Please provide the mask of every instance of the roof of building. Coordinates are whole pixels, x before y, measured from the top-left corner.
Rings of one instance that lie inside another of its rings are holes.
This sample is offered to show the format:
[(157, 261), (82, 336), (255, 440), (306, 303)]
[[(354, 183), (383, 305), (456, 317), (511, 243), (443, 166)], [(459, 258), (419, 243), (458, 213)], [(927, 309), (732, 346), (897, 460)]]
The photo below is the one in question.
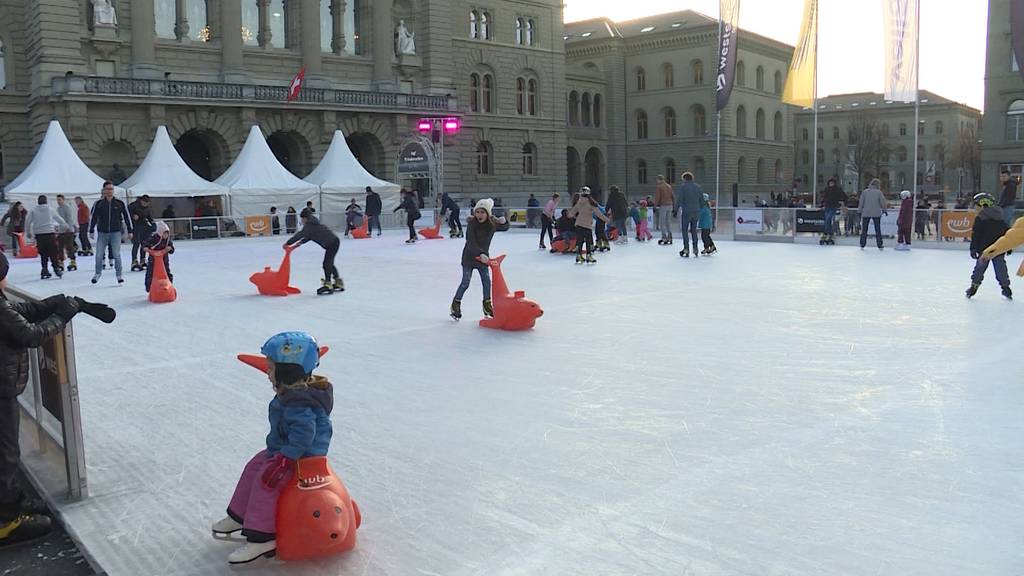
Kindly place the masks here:
[[(848, 111), (860, 109), (888, 109), (904, 107), (913, 107), (914, 102), (897, 102), (886, 100), (884, 94), (869, 92), (831, 95), (818, 99), (819, 112), (827, 112)], [(981, 113), (965, 104), (958, 103), (926, 90), (920, 90), (920, 102), (922, 106), (950, 105), (961, 106)], [(810, 113), (810, 109), (803, 109), (803, 113)]]
[(711, 25), (717, 25), (718, 20), (692, 10), (682, 11), (648, 16), (624, 21), (616, 22), (606, 18), (598, 18), (565, 24), (565, 39), (569, 41), (593, 38), (605, 38), (616, 37), (627, 38), (638, 37), (652, 33), (690, 29)]

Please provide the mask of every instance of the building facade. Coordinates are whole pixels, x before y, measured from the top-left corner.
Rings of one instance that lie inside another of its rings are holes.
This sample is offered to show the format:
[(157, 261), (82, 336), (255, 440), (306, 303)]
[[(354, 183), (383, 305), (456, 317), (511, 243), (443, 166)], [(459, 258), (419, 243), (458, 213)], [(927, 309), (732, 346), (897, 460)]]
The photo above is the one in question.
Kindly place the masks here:
[[(1011, 47), (1010, 0), (990, 0), (987, 42), (985, 114), (982, 136), (983, 143), (982, 154), (982, 189), (997, 193), (1001, 188), (998, 182), (998, 175), (1004, 169), (1008, 169), (1020, 180), (1024, 172), (1024, 78)], [(1018, 188), (1018, 201), (1024, 201), (1024, 190)]]
[[(9, 182), (29, 163), (50, 119), (59, 119), (78, 154), (97, 174), (109, 175), (115, 163), (129, 176), (147, 154), (156, 126), (165, 125), (183, 158), (199, 175), (213, 180), (226, 170), (240, 151), (251, 124), (260, 126), (277, 158), (294, 174), (305, 177), (323, 157), (335, 129), (342, 129), (359, 161), (376, 176), (421, 189), (426, 183), (397, 176), (397, 159), (403, 143), (418, 137), (417, 120), (429, 116), (461, 116), (462, 132), (445, 139), (445, 190), (461, 196), (505, 195), (511, 197), (565, 188), (564, 164), (559, 157), (565, 148), (564, 59), (561, 3), (555, 0), (383, 0), (0, 0), (0, 131), (2, 184)], [(286, 102), (290, 82), (302, 68), (306, 81), (296, 101)]]
[(718, 37), (718, 21), (690, 10), (616, 23), (605, 18), (566, 24), (566, 74), (568, 139), (567, 168), (569, 184), (580, 182), (602, 189), (616, 183), (632, 196), (651, 194), (658, 174), (676, 182), (684, 171), (690, 171), (713, 197), (719, 180), (722, 204), (731, 204), (734, 188), (743, 197), (790, 189), (793, 176), (793, 108), (780, 102), (793, 47), (743, 30), (738, 35), (738, 58), (736, 84), (728, 106), (721, 115), (721, 175), (717, 178), (717, 116), (715, 109)]
[[(883, 191), (894, 193), (913, 188), (915, 159), (914, 104), (887, 101), (883, 94), (861, 93), (831, 96), (818, 100), (818, 128), (815, 134), (813, 110), (803, 109), (796, 114), (795, 130), (796, 178), (802, 192), (811, 192), (815, 155), (817, 159), (817, 189), (822, 191), (828, 178), (836, 177), (848, 191), (865, 188), (873, 177), (881, 179)], [(978, 136), (981, 124), (981, 111), (921, 90), (919, 111), (916, 188), (932, 196), (944, 195), (948, 199), (974, 191), (979, 175)]]

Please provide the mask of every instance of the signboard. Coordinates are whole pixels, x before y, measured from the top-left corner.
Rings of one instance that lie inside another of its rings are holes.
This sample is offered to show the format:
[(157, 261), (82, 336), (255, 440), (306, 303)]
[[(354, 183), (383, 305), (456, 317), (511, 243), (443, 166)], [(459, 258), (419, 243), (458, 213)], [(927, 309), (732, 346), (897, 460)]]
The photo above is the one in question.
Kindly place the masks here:
[(246, 236), (268, 236), (271, 232), (271, 220), (270, 216), (265, 215), (263, 216), (247, 216), (245, 219), (245, 232)]
[(398, 174), (429, 174), (431, 166), (430, 156), (424, 144), (420, 142), (409, 142), (404, 147), (399, 155), (398, 170)]
[(218, 237), (218, 218), (200, 218), (191, 220), (192, 224), (192, 238), (197, 239), (214, 238)]
[(823, 211), (813, 210), (796, 210), (796, 233), (815, 233), (820, 234), (824, 233), (825, 227), (825, 217)]
[(955, 211), (951, 212), (943, 212), (941, 219), (941, 236), (945, 238), (971, 238), (976, 214), (970, 211)]
[(527, 210), (521, 209), (515, 209), (511, 210), (507, 210), (506, 217), (511, 225), (519, 225), (526, 226), (528, 221), (527, 218)]
[(763, 231), (763, 210), (757, 209), (738, 209), (736, 212), (736, 217), (735, 234), (761, 234)]
[[(897, 220), (898, 218), (898, 210), (892, 210), (885, 214), (881, 218), (881, 231), (883, 236), (888, 237), (896, 237), (898, 232)], [(873, 223), (869, 225), (873, 227)], [(871, 228), (871, 229), (873, 233), (873, 228)]]

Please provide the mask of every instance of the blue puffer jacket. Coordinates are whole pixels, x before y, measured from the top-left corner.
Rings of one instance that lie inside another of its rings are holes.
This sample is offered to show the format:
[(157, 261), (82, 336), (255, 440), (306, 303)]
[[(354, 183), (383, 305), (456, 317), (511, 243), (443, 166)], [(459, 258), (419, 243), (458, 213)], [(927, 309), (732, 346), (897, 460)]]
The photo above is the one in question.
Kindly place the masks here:
[(712, 218), (712, 212), (709, 203), (702, 199), (698, 227), (702, 230), (712, 230), (713, 225)]
[(333, 387), (327, 380), (316, 376), (307, 389), (289, 390), (277, 395), (269, 405), (270, 432), (266, 437), (267, 452), (272, 455), (279, 452), (284, 456), (293, 460), (311, 456), (325, 456), (328, 451), (333, 432), (330, 417), (333, 406)]

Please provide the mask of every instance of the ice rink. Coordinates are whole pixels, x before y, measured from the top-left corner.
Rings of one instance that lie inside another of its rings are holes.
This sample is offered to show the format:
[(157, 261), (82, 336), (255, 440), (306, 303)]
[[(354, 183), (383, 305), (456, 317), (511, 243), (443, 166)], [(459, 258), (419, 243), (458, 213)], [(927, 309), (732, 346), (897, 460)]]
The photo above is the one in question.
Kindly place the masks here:
[(531, 333), (500, 333), (478, 328), (480, 289), (477, 277), (464, 302), (465, 320), (455, 324), (446, 313), (459, 279), (462, 242), (445, 239), (406, 246), (397, 232), (378, 239), (343, 242), (338, 264), (349, 291), (316, 297), (322, 250), (311, 244), (294, 253), (293, 278), (304, 294), (281, 299), (259, 297), (247, 277), (281, 260), (280, 238), (182, 242), (171, 261), (180, 300), (167, 306), (147, 303), (142, 274), (126, 272), (127, 286), (115, 287), (112, 271), (92, 287), (90, 261), (61, 280), (40, 281), (37, 261), (14, 262), (11, 283), (41, 296), (61, 291), (114, 305), (120, 316), (111, 327), (80, 316), (74, 325), (91, 498), (61, 510), (73, 531), (110, 576), (226, 574), (232, 545), (212, 540), (209, 525), (222, 517), (241, 467), (263, 445), (271, 387), (264, 376), (234, 359), (280, 330), (307, 330), (332, 349), (318, 370), (334, 382), (336, 394), (331, 462), (363, 510), (358, 548), (346, 556), (316, 563), (263, 562), (238, 571), (247, 574), (413, 576), (829, 575), (1012, 575), (1024, 573), (1022, 303), (1005, 302), (991, 277), (973, 302), (963, 297), (973, 263), (965, 252), (917, 250), (910, 254), (853, 248), (722, 242), (714, 259), (686, 260), (655, 244), (616, 247), (592, 267), (538, 250), (535, 234), (497, 234), (491, 254), (509, 254), (503, 268), (510, 287), (539, 302), (546, 312)]

